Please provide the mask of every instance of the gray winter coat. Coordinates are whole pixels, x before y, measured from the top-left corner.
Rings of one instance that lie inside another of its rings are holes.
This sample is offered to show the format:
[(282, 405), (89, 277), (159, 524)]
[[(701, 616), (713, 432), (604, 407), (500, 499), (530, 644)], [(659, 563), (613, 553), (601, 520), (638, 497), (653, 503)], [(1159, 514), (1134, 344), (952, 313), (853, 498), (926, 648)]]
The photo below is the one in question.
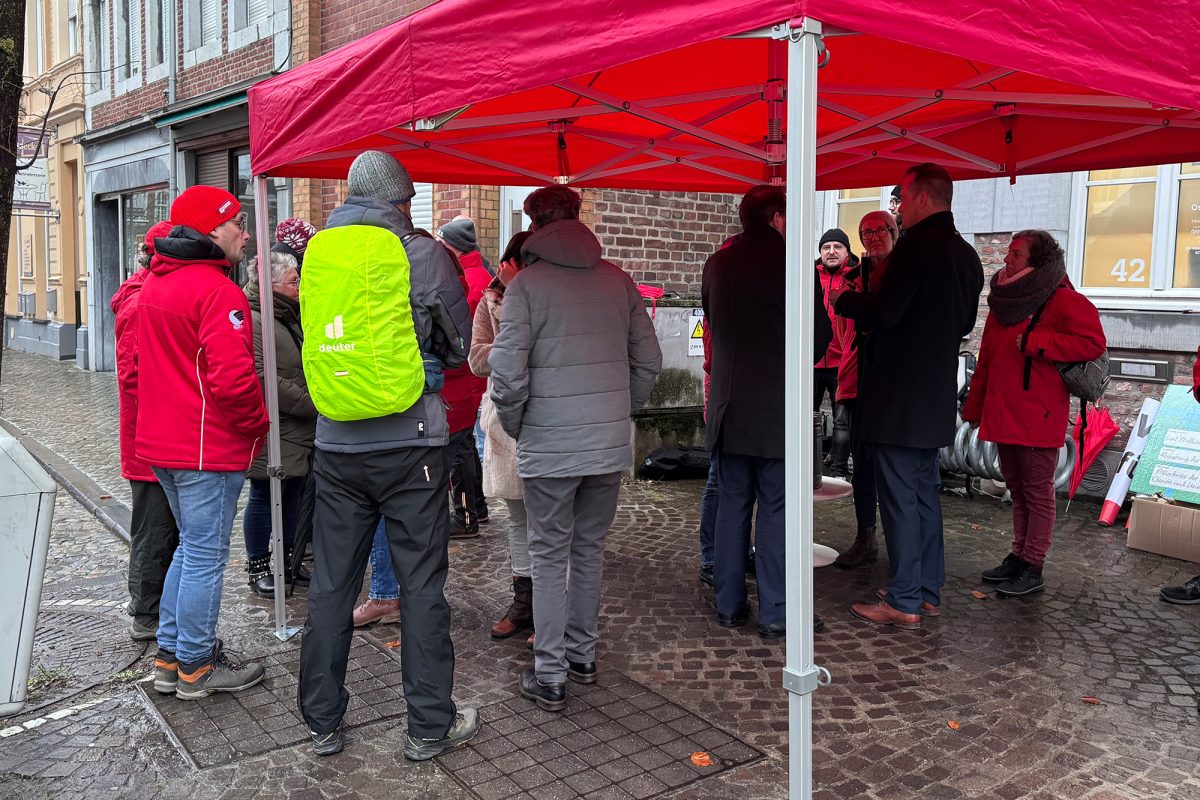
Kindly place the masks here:
[(531, 234), (521, 251), (526, 266), (506, 288), (499, 332), (488, 359), (492, 370), (491, 395), (504, 430), (518, 442), (518, 470), (521, 478), (601, 475), (630, 469), (632, 462), (630, 414), (645, 404), (661, 367), (662, 356), (653, 327), (632, 279), (619, 268), (602, 259), (599, 241), (582, 223), (572, 220), (552, 223)]
[[(452, 259), (442, 245), (433, 238), (417, 235), (409, 238), (404, 245), (410, 264), (410, 301), (418, 343), (422, 353), (436, 357), (448, 369), (464, 364), (469, 350), (472, 320), (461, 282)], [(342, 422), (318, 416), (315, 447), (331, 452), (362, 452), (447, 445), (449, 433), (445, 410), (440, 394), (427, 389), (421, 398), (404, 412), (379, 418)], [(327, 228), (354, 225), (368, 225), (388, 229), (402, 239), (415, 231), (411, 219), (392, 205), (376, 199), (352, 196), (330, 214)]]

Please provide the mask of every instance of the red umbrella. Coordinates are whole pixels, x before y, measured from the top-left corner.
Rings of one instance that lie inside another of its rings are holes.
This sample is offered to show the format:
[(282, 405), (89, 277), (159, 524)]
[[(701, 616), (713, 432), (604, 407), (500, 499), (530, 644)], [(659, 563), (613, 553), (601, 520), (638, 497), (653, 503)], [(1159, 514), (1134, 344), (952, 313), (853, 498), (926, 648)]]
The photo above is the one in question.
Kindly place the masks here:
[(1071, 477), (1069, 489), (1069, 497), (1073, 497), (1086, 472), (1102, 450), (1115, 436), (1119, 429), (1106, 408), (1096, 407), (1086, 418), (1086, 422), (1081, 422), (1081, 418), (1077, 416), (1072, 434), (1076, 444), (1076, 450), (1079, 454), (1079, 462)]

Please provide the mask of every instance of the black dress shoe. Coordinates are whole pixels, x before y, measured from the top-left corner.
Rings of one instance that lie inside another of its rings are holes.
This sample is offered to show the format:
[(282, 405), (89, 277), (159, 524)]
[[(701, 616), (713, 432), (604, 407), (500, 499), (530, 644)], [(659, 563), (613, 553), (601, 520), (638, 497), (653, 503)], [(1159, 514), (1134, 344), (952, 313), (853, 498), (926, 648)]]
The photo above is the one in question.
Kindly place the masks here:
[(564, 684), (545, 684), (538, 680), (533, 668), (528, 668), (522, 672), (519, 682), (519, 691), (522, 696), (535, 702), (541, 708), (548, 711), (562, 711), (566, 706), (566, 693)]
[(301, 564), (295, 573), (292, 577), (292, 582), (301, 587), (306, 587), (310, 585), (312, 576), (311, 572), (305, 565)]
[(746, 624), (749, 615), (747, 609), (743, 609), (731, 615), (718, 613), (717, 618), (718, 624), (722, 627), (732, 628), (733, 627), (740, 627)]
[(699, 568), (698, 575), (701, 581), (712, 587), (714, 586), (713, 568), (711, 565), (705, 566), (703, 565)]
[(786, 635), (786, 623), (781, 622), (764, 625), (760, 624), (758, 630), (760, 637), (765, 640), (775, 640), (784, 638)]
[(591, 684), (595, 682), (597, 678), (597, 670), (595, 661), (581, 662), (575, 662), (568, 660), (568, 677), (577, 682), (583, 684)]

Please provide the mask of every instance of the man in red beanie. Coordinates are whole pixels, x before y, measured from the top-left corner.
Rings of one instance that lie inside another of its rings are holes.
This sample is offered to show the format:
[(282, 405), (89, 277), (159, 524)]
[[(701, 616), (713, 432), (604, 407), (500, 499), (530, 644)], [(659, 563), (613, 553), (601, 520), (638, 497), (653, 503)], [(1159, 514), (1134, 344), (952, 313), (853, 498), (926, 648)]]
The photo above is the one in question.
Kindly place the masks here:
[(128, 611), (133, 618), (129, 635), (136, 641), (155, 639), (159, 620), (160, 600), (167, 571), (178, 543), (178, 530), (166, 496), (150, 466), (136, 457), (134, 447), (138, 401), (138, 331), (136, 311), (142, 287), (150, 273), (147, 268), (155, 252), (155, 238), (168, 236), (173, 224), (163, 221), (151, 227), (139, 248), (136, 271), (120, 287), (112, 298), (111, 307), (115, 315), (115, 345), (119, 395), (119, 427), (121, 473), (130, 483), (132, 494), (131, 543), (128, 576), (130, 599)]
[(255, 368), (249, 308), (245, 295), (229, 277), (231, 266), (241, 262), (248, 236), (238, 200), (226, 190), (204, 185), (187, 188), (172, 204), (170, 235), (155, 239), (155, 252), (138, 302), (138, 372), (147, 386), (151, 380), (156, 390), (139, 395), (135, 444), (137, 456), (154, 468), (179, 527), (179, 545), (166, 576), (160, 607), (154, 688), (187, 700), (248, 688), (263, 679), (262, 664), (239, 664), (222, 652), (216, 629), (233, 520), (246, 472), (266, 437), (269, 422)]

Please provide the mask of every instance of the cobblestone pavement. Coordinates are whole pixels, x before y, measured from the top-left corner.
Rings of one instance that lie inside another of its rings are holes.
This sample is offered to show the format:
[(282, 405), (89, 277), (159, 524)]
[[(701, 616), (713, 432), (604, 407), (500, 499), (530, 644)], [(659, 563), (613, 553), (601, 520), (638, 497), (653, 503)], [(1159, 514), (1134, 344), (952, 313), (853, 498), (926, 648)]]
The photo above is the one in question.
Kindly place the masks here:
[[(871, 628), (848, 615), (848, 604), (864, 598), (887, 577), (886, 560), (860, 571), (817, 570), (813, 594), (827, 627), (816, 639), (817, 661), (833, 673), (833, 685), (816, 692), (814, 703), (814, 797), (819, 798), (1053, 798), (1190, 800), (1200, 797), (1200, 618), (1196, 609), (1165, 605), (1155, 598), (1158, 586), (1184, 581), (1200, 567), (1125, 549), (1121, 530), (1095, 527), (1096, 507), (1078, 502), (1060, 521), (1042, 595), (1007, 601), (987, 592), (976, 576), (1007, 552), (1008, 508), (986, 498), (944, 497), (948, 575), (942, 616), (913, 633)], [(122, 668), (131, 657), (144, 675), (150, 661), (120, 639), (127, 548), (64, 492), (58, 499), (35, 661), (61, 679), (31, 699), (26, 713), (0, 723), (0, 798), (468, 798), (504, 796), (508, 784), (451, 777), (456, 762), (411, 764), (399, 756), (404, 730), (402, 718), (361, 716), (340, 756), (319, 760), (284, 736), (278, 746), (205, 768), (179, 741), (190, 732), (185, 721), (166, 722)], [(594, 797), (775, 798), (786, 796), (787, 698), (780, 685), (784, 645), (759, 641), (753, 626), (733, 631), (716, 626), (710, 591), (695, 578), (698, 483), (626, 485), (608, 547), (599, 664), (615, 680), (618, 672), (674, 706), (717, 726), (764, 757), (673, 790), (628, 774), (630, 727), (606, 728), (614, 754), (593, 745), (572, 791)], [(485, 707), (493, 727), (523, 706), (515, 691), (515, 672), (530, 661), (521, 637), (494, 643), (486, 628), (504, 610), (508, 586), (503, 515), (496, 509), (482, 538), (452, 543), (448, 596), (454, 612), (457, 700)], [(6, 352), (3, 418), (68, 459), (105, 487), (118, 494), (112, 378)], [(230, 649), (286, 665), (299, 642), (274, 639), (270, 604), (247, 594), (241, 557), (234, 557), (227, 574), (220, 633)], [(483, 761), (517, 764), (544, 743), (495, 729), (457, 758), (467, 770)], [(843, 548), (853, 536), (850, 504), (840, 501), (818, 507), (816, 539)], [(364, 653), (388, 656), (400, 627), (386, 624), (362, 632)], [(92, 644), (75, 661), (63, 655), (63, 631), (73, 629)], [(274, 688), (285, 703), (290, 679), (281, 675), (241, 704), (252, 707)], [(395, 682), (363, 680), (364, 703), (378, 690), (381, 703)], [(288, 600), (293, 623), (303, 617), (303, 594)], [(542, 783), (512, 797), (554, 797)], [(683, 765), (685, 746), (661, 745)]]

